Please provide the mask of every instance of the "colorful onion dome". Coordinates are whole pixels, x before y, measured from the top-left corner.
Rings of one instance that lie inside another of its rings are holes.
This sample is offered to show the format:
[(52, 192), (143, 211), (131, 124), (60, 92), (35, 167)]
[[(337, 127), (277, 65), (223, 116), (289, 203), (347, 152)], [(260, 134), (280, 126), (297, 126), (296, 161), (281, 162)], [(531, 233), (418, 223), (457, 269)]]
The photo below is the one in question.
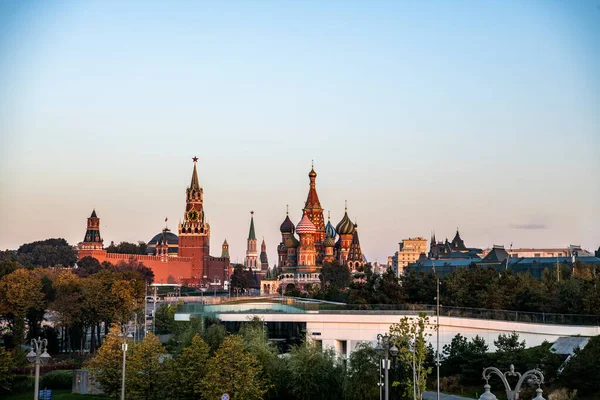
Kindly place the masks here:
[(302, 218), (301, 220), (296, 227), (296, 231), (299, 235), (304, 234), (312, 234), (316, 233), (316, 229), (315, 225), (311, 222), (306, 213), (305, 213)]
[(326, 237), (336, 238), (336, 231), (332, 224), (330, 220), (328, 220), (328, 222), (325, 228)]
[(340, 221), (336, 227), (336, 230), (339, 235), (352, 234), (354, 233), (355, 227), (354, 223), (352, 222), (348, 216), (347, 212), (345, 212), (343, 219)]
[(299, 241), (294, 237), (296, 236), (291, 236), (286, 239), (285, 244), (284, 244), (286, 248), (297, 248), (299, 244)]
[(335, 239), (332, 237), (328, 236), (324, 239), (323, 243), (325, 247), (333, 247), (335, 244)]
[(295, 230), (293, 223), (289, 217), (289, 215), (286, 215), (286, 217), (280, 227), (280, 232), (283, 233), (291, 233), (293, 234)]

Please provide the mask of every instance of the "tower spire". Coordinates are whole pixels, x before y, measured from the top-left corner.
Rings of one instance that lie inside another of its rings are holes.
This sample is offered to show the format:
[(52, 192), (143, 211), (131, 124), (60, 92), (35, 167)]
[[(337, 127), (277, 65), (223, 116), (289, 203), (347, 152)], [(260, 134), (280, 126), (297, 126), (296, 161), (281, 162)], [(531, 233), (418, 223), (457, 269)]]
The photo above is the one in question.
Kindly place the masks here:
[(192, 158), (194, 165), (191, 181), (190, 185), (190, 189), (199, 189), (200, 185), (199, 184), (197, 173), (197, 166), (196, 168), (198, 158), (196, 157), (194, 157)]
[(256, 239), (255, 232), (253, 217), (254, 211), (251, 211), (251, 222), (250, 226), (249, 235), (248, 239)]

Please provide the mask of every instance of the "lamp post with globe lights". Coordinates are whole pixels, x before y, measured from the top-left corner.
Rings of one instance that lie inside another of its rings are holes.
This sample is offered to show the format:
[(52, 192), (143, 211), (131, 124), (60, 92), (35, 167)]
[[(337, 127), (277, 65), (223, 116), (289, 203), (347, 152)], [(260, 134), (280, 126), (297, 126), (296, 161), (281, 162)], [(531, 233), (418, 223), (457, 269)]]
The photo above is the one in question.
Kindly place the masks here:
[(38, 337), (38, 339), (31, 339), (31, 351), (27, 354), (27, 358), (30, 363), (35, 363), (35, 373), (34, 400), (38, 400), (39, 392), (39, 385), (40, 363), (47, 363), (51, 358), (47, 351), (47, 339), (42, 339)]
[[(483, 370), (483, 379), (487, 382), (484, 386), (484, 393), (480, 396), (479, 400), (497, 400), (497, 398), (491, 391), (491, 387), (489, 384), (489, 380), (493, 375), (497, 375), (502, 381), (505, 387), (506, 393), (507, 400), (519, 400), (519, 396), (522, 385), (526, 380), (529, 383), (537, 384), (536, 395), (532, 400), (545, 400), (542, 395), (542, 390), (539, 386), (544, 383), (544, 377), (541, 371), (537, 369), (528, 370), (523, 374), (514, 371), (514, 365), (510, 365), (509, 371), (502, 373), (497, 367), (488, 367)], [(518, 381), (513, 390), (507, 380), (509, 376), (518, 377)]]
[(399, 351), (398, 347), (394, 343), (395, 336), (391, 336), (387, 334), (377, 334), (377, 341), (378, 341), (376, 349), (380, 354), (384, 353), (385, 358), (384, 373), (385, 400), (389, 400), (389, 381), (388, 379), (390, 363), (389, 358), (390, 354), (393, 357), (397, 356)]

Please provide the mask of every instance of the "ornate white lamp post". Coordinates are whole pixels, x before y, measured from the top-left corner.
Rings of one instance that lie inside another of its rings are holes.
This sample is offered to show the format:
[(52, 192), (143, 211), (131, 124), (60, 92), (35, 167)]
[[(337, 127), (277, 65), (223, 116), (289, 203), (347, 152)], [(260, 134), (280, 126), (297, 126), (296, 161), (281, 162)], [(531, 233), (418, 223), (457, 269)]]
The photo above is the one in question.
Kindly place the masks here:
[(35, 363), (35, 373), (34, 400), (38, 400), (39, 392), (39, 383), (40, 363), (46, 363), (52, 358), (47, 352), (47, 340), (39, 338), (37, 339), (31, 339), (31, 351), (27, 354), (27, 358), (30, 363)]
[(385, 357), (384, 375), (385, 389), (385, 400), (389, 400), (389, 385), (388, 381), (389, 361), (389, 356), (396, 357), (399, 351), (399, 350), (393, 342), (394, 337), (387, 334), (378, 334), (377, 337), (378, 343), (376, 348), (380, 353), (384, 351)]
[[(544, 377), (541, 371), (537, 369), (528, 370), (523, 374), (514, 371), (514, 365), (511, 365), (509, 371), (502, 373), (498, 368), (492, 367), (485, 368), (483, 372), (483, 379), (487, 382), (484, 386), (484, 393), (480, 396), (479, 400), (497, 400), (496, 396), (491, 392), (491, 388), (489, 384), (489, 379), (495, 374), (501, 379), (505, 387), (507, 398), (509, 400), (519, 400), (519, 394), (523, 383), (526, 381), (539, 385), (536, 391), (536, 396), (533, 400), (545, 400), (542, 395), (542, 391), (540, 385), (544, 383)], [(507, 379), (508, 376), (518, 377), (518, 381), (514, 389), (511, 389)]]
[(127, 342), (127, 338), (131, 338), (133, 337), (131, 333), (127, 334), (125, 334), (126, 330), (126, 328), (122, 332), (118, 334), (119, 337), (123, 337), (122, 350), (123, 354), (122, 373), (122, 381), (121, 396), (121, 400), (125, 400), (125, 387), (126, 367), (126, 360), (127, 346), (128, 348)]

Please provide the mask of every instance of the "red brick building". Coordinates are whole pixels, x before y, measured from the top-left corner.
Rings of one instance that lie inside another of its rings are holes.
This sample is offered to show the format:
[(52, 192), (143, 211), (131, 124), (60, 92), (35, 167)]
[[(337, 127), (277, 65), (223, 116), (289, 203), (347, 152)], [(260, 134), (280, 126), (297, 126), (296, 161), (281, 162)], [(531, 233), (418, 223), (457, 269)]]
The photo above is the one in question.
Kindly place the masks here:
[(232, 273), (227, 242), (223, 242), (221, 258), (210, 256), (210, 226), (205, 220), (203, 205), (203, 188), (199, 185), (196, 164), (198, 158), (194, 157), (194, 166), (190, 185), (186, 190), (186, 203), (184, 217), (178, 228), (178, 236), (172, 233), (166, 228), (148, 243), (148, 255), (107, 253), (103, 248), (103, 241), (99, 231), (100, 221), (94, 209), (88, 220), (84, 241), (79, 244), (78, 258), (92, 256), (101, 262), (106, 261), (113, 263), (122, 261), (137, 260), (153, 270), (155, 276), (154, 283), (177, 283), (189, 286), (223, 289), (227, 288), (230, 277)]

